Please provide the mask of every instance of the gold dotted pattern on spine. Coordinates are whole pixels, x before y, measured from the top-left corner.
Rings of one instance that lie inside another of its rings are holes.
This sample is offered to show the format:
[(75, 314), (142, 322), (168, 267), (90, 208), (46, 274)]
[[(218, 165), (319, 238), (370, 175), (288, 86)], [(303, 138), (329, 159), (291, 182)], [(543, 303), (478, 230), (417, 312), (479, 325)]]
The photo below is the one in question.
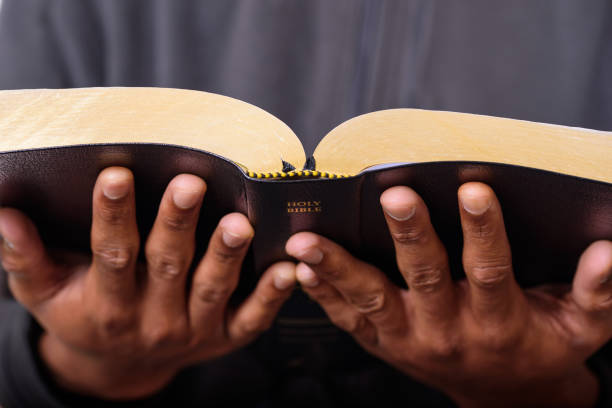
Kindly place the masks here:
[(347, 178), (352, 176), (345, 174), (331, 173), (327, 172), (312, 170), (293, 170), (288, 172), (275, 172), (259, 173), (250, 171), (246, 172), (249, 177), (259, 179), (271, 179), (294, 178), (323, 178), (332, 179)]

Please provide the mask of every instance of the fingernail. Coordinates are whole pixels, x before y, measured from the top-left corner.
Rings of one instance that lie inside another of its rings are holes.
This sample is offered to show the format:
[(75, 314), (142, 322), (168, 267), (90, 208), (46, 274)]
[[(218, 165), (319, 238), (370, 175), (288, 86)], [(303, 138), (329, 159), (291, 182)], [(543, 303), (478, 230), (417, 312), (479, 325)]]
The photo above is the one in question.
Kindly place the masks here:
[(185, 210), (193, 208), (197, 203), (199, 199), (199, 195), (197, 191), (179, 190), (178, 189), (173, 192), (173, 196), (172, 196), (174, 204), (178, 207)]
[(293, 267), (289, 268), (280, 268), (275, 271), (274, 280), (274, 285), (277, 289), (282, 290), (286, 290), (294, 284), (295, 280), (295, 272)]
[(298, 255), (297, 258), (304, 262), (314, 265), (319, 264), (322, 260), (324, 255), (322, 251), (314, 247), (312, 247), (307, 249), (303, 252)]
[(301, 262), (296, 268), (296, 276), (301, 285), (308, 287), (316, 287), (320, 283), (319, 279), (314, 271), (307, 265)]
[(389, 209), (390, 208), (385, 208), (385, 211), (388, 216), (397, 221), (405, 221), (413, 217), (416, 211), (416, 206), (409, 207), (405, 207)]
[(474, 215), (481, 215), (485, 213), (489, 209), (491, 205), (491, 201), (487, 197), (479, 196), (468, 196), (461, 199), (461, 204), (466, 211)]
[(228, 231), (224, 230), (222, 234), (222, 239), (225, 245), (232, 248), (236, 248), (244, 244), (248, 238)]
[(129, 190), (129, 186), (127, 183), (120, 181), (119, 182), (115, 181), (116, 182), (110, 182), (106, 183), (103, 187), (103, 194), (109, 199), (113, 200), (117, 200), (126, 196)]

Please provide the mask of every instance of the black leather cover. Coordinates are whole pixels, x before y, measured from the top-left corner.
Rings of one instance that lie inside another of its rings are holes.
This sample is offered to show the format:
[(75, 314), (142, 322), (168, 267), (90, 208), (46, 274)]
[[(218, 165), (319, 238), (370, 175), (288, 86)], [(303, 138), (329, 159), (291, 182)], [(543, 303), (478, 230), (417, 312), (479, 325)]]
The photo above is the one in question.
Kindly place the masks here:
[[(224, 214), (235, 211), (249, 215), (256, 232), (252, 248), (245, 263), (237, 300), (251, 289), (259, 274), (274, 261), (288, 258), (284, 251), (285, 242), (295, 232), (307, 230), (319, 233), (337, 241), (359, 257), (377, 265), (399, 284), (403, 284), (395, 267), (393, 248), (379, 204), (379, 196), (388, 187), (400, 184), (411, 186), (422, 196), (429, 207), (435, 228), (448, 248), (454, 276), (458, 278), (463, 275), (460, 262), (461, 238), (456, 195), (457, 188), (464, 182), (478, 180), (490, 184), (500, 198), (513, 251), (514, 267), (519, 283), (526, 286), (553, 281), (570, 281), (580, 254), (590, 242), (600, 239), (612, 239), (612, 184), (582, 179), (544, 171), (509, 165), (455, 162), (413, 164), (370, 172), (349, 179), (258, 180), (249, 178), (234, 164), (213, 154), (175, 146), (146, 144), (75, 146), (4, 153), (0, 154), (0, 205), (20, 208), (33, 218), (48, 246), (88, 251), (91, 214), (91, 193), (97, 175), (103, 168), (113, 165), (126, 166), (134, 172), (136, 182), (138, 219), (142, 237), (146, 237), (155, 217), (157, 206), (167, 183), (177, 174), (187, 172), (205, 178), (208, 186), (198, 229), (198, 255), (204, 251), (211, 232)], [(319, 307), (298, 291), (282, 311), (279, 322), (264, 341), (282, 346), (307, 343), (336, 342), (340, 333), (327, 323)]]

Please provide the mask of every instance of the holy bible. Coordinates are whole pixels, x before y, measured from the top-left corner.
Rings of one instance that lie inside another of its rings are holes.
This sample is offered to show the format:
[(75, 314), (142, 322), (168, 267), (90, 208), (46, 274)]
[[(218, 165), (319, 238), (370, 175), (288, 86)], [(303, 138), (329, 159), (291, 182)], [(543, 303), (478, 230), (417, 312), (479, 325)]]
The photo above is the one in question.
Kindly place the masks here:
[[(380, 193), (394, 185), (407, 185), (417, 191), (428, 205), (434, 227), (448, 250), (454, 278), (461, 278), (461, 237), (456, 194), (460, 184), (479, 180), (491, 186), (499, 197), (513, 253), (514, 271), (522, 286), (571, 281), (580, 254), (593, 240), (612, 239), (612, 132), (599, 131), (461, 113), (404, 109), (380, 111), (356, 117), (336, 127), (321, 140), (312, 157), (307, 158), (297, 136), (281, 121), (257, 107), (228, 97), (197, 91), (153, 88), (95, 88), (85, 89), (0, 91), (0, 205), (20, 208), (36, 222), (47, 247), (88, 251), (92, 188), (99, 172), (110, 165), (130, 168), (135, 175), (138, 222), (143, 238), (150, 231), (162, 193), (170, 179), (181, 172), (201, 176), (208, 184), (197, 232), (197, 249), (203, 253), (209, 236), (223, 214), (238, 211), (248, 216), (256, 232), (242, 272), (240, 291), (249, 291), (259, 274), (273, 262), (289, 258), (283, 249), (288, 237), (299, 231), (313, 231), (340, 243), (357, 257), (378, 266), (398, 284), (403, 285), (395, 264), (394, 250), (379, 203)], [(279, 317), (281, 337), (291, 341), (330, 335), (319, 309), (298, 290)]]

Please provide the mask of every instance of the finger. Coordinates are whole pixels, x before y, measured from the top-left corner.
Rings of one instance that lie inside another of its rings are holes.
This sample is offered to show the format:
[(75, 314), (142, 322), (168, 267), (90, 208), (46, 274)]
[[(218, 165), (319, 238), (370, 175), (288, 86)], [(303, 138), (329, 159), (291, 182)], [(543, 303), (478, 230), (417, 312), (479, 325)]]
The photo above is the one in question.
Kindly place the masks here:
[(248, 220), (243, 214), (233, 213), (225, 216), (221, 219), (218, 226), (212, 235), (206, 252), (194, 274), (189, 303), (189, 314), (194, 330), (208, 330), (216, 326), (224, 314), (228, 299), (236, 287), (239, 277), (241, 266), (254, 232)]
[(410, 289), (410, 299), (414, 307), (415, 319), (419, 320), (422, 324), (438, 326), (447, 324), (456, 312), (454, 287), (451, 278), (446, 250), (439, 239), (430, 221), (427, 207), (418, 195), (408, 187), (398, 186), (386, 190), (381, 196), (380, 200), (395, 247), (397, 264)]
[(30, 309), (53, 296), (60, 287), (62, 282), (65, 277), (48, 256), (35, 226), (23, 213), (15, 209), (4, 208), (0, 210), (0, 256), (3, 268), (8, 274), (9, 284), (12, 292), (16, 299)]
[(162, 198), (156, 219), (146, 244), (145, 250), (148, 278), (146, 289), (146, 311), (155, 321), (164, 316), (170, 319), (176, 319), (187, 316), (186, 289), (186, 277), (192, 261), (195, 249), (195, 233), (200, 209), (206, 188), (205, 182), (197, 176), (182, 174), (174, 178), (169, 184)]
[(514, 311), (518, 301), (523, 300), (522, 294), (514, 279), (512, 268), (511, 253), (507, 238), (500, 204), (491, 188), (481, 183), (467, 183), (460, 187), (458, 193), (461, 221), (464, 239), (463, 258), (463, 265), (469, 282), (471, 310), (478, 319), (492, 319), (497, 320), (505, 318)]
[(93, 255), (93, 277), (97, 290), (97, 294), (117, 302), (128, 302), (132, 299), (135, 292), (135, 268), (139, 247), (139, 237), (136, 222), (135, 199), (132, 174), (127, 168), (111, 167), (102, 171), (98, 177), (93, 194), (93, 214), (91, 234), (91, 244)]
[(403, 330), (406, 322), (404, 308), (399, 289), (388, 280), (381, 271), (370, 265), (354, 258), (345, 250), (338, 245), (325, 238), (309, 232), (301, 232), (291, 237), (286, 244), (286, 253), (309, 265), (318, 277), (332, 285), (356, 311), (364, 315), (376, 326), (378, 331), (393, 333)]
[(360, 313), (350, 304), (343, 297), (331, 284), (318, 278), (315, 272), (306, 264), (302, 262), (296, 266), (296, 275), (297, 279), (301, 285), (302, 290), (322, 307), (333, 324), (352, 335), (356, 340), (365, 345), (374, 345), (377, 341), (377, 336), (376, 329), (366, 316)]
[(587, 355), (600, 348), (603, 344), (607, 343), (612, 335), (612, 241), (598, 241), (591, 244), (583, 253), (580, 258), (574, 279), (570, 298), (577, 307), (569, 309), (571, 313), (567, 314), (566, 324), (571, 330), (574, 339), (573, 343), (581, 346)]
[(278, 312), (285, 301), (289, 298), (296, 283), (295, 264), (288, 262), (281, 262), (271, 266), (262, 276), (254, 291), (239, 307), (228, 322), (228, 335), (232, 345), (239, 346), (248, 343), (271, 326)]
[(575, 301), (582, 310), (590, 314), (597, 316), (608, 317), (612, 316), (612, 241), (597, 241), (589, 246), (582, 255), (579, 261), (572, 288), (572, 296)]

